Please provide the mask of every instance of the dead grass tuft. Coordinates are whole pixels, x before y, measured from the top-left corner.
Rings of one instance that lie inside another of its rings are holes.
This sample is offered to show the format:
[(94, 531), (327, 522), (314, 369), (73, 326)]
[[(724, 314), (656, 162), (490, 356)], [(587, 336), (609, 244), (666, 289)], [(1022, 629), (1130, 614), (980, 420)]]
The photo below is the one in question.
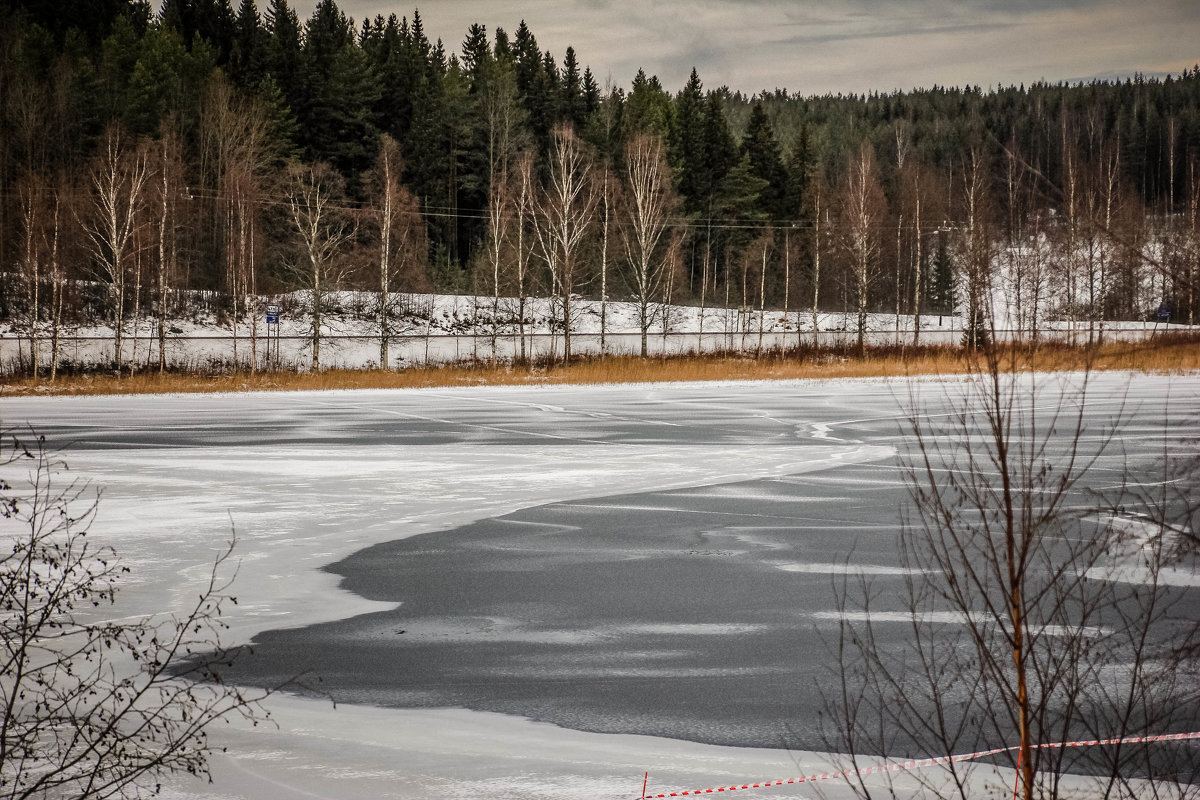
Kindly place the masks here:
[[(852, 348), (805, 348), (766, 352), (756, 359), (745, 354), (682, 355), (644, 359), (630, 356), (582, 357), (567, 366), (552, 363), (514, 364), (479, 363), (405, 369), (401, 371), (363, 370), (328, 370), (317, 373), (279, 372), (204, 374), (180, 372), (163, 373), (143, 372), (128, 376), (95, 373), (61, 378), (54, 383), (15, 378), (0, 381), (1, 395), (97, 395), (365, 389), (494, 385), (578, 384), (862, 377), (891, 377), (964, 374), (976, 367), (975, 356), (953, 346), (902, 347), (870, 347), (862, 355)], [(1143, 342), (1114, 342), (1091, 348), (1056, 343), (1008, 348), (1003, 359), (1012, 369), (1049, 372), (1091, 369), (1176, 373), (1200, 370), (1200, 334), (1165, 336)]]

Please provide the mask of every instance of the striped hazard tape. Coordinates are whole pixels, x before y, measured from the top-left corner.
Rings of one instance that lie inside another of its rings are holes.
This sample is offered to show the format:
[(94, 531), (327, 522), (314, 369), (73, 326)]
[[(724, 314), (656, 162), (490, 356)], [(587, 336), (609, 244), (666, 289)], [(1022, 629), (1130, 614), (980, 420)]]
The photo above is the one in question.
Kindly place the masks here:
[[(848, 777), (907, 771), (943, 764), (963, 762), (1019, 750), (1019, 745), (963, 754), (910, 760), (877, 765), (864, 768), (822, 773), (785, 779), (686, 791), (652, 794), (646, 793), (644, 784), (642, 800), (712, 794), (787, 785), (818, 782)], [(1032, 749), (1049, 749), (1194, 740), (1200, 739), (1200, 732), (1184, 733), (1047, 743), (1034, 745)]]

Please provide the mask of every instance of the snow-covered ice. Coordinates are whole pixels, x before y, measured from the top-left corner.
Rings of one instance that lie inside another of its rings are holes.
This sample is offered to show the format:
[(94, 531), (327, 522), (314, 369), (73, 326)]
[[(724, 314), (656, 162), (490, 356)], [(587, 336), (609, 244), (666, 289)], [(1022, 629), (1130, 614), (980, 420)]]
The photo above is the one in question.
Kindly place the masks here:
[[(36, 429), (65, 450), (72, 474), (103, 490), (94, 536), (116, 547), (133, 571), (117, 607), (129, 614), (181, 608), (203, 580), (213, 557), (236, 526), (239, 606), (229, 618), (231, 641), (246, 641), (261, 631), (349, 618), (382, 606), (339, 589), (336, 577), (320, 568), (373, 544), (452, 528), (544, 503), (582, 500), (649, 489), (672, 490), (683, 508), (695, 487), (818, 472), (834, 464), (879, 462), (894, 455), (910, 387), (885, 380), (296, 393), (145, 397), (17, 398), (0, 401), (3, 425)], [(584, 733), (506, 715), (460, 709), (385, 709), (279, 696), (269, 702), (278, 728), (245, 729), (234, 724), (215, 735), (230, 751), (213, 759), (214, 784), (174, 779), (163, 795), (178, 800), (242, 798), (552, 798), (636, 797), (647, 769), (651, 788), (691, 789), (829, 770), (832, 761), (822, 754), (707, 745), (645, 736)], [(1093, 397), (1120, 396), (1147, 410), (1146, 444), (1196, 435), (1196, 422), (1174, 423), (1196, 409), (1200, 377), (1093, 376)], [(779, 570), (837, 572), (840, 565), (778, 563)], [(1154, 427), (1168, 392), (1173, 399), (1171, 428)], [(929, 381), (915, 392), (957, 393), (958, 384)], [(772, 797), (815, 797), (810, 787), (772, 789)], [(1003, 781), (1005, 771), (979, 767)], [(754, 522), (738, 534), (754, 538)]]

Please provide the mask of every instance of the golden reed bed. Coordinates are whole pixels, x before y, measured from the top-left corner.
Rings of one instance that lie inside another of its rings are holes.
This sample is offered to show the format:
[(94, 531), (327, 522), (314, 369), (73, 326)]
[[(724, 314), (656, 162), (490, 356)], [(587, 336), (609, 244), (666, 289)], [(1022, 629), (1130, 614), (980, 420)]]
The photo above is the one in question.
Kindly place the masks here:
[[(980, 367), (979, 355), (954, 346), (870, 347), (860, 354), (855, 348), (810, 348), (765, 352), (759, 356), (707, 354), (643, 358), (624, 356), (580, 357), (568, 365), (549, 363), (515, 364), (485, 362), (412, 368), (397, 371), (332, 369), (319, 372), (235, 372), (207, 374), (143, 371), (130, 375), (100, 373), (60, 376), (53, 384), (44, 379), (12, 378), (0, 382), (0, 396), (31, 395), (88, 395), (363, 389), (489, 385), (581, 384), (863, 377), (884, 377), (964, 374)], [(1150, 341), (1108, 343), (1095, 347), (1054, 344), (1002, 346), (999, 360), (1005, 369), (1051, 371), (1090, 369), (1170, 373), (1200, 370), (1200, 334), (1164, 336)]]

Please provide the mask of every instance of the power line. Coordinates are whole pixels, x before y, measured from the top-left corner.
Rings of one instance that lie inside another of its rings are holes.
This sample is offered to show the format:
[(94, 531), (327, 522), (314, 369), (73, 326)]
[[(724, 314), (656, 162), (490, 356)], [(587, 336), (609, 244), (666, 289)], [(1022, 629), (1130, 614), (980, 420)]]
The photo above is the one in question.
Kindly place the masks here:
[[(737, 230), (814, 231), (821, 227), (808, 222), (729, 217), (690, 217), (680, 216), (668, 220), (665, 226), (675, 229), (700, 230)], [(492, 215), (488, 209), (456, 209), (452, 206), (426, 205), (417, 210), (403, 210), (392, 212), (400, 216), (479, 221), (491, 221)], [(887, 231), (903, 230), (907, 231), (946, 232), (964, 229), (968, 224), (960, 221), (944, 221), (940, 223), (917, 226), (911, 223), (895, 224), (881, 222), (870, 225), (872, 229)], [(232, 198), (218, 190), (203, 188), (188, 188), (176, 198), (188, 201), (204, 200), (216, 202)], [(249, 201), (251, 205), (262, 208), (290, 208), (293, 200), (288, 195), (274, 194), (260, 194)], [(355, 204), (341, 203), (328, 203), (323, 207), (331, 211), (356, 215), (379, 210), (364, 202)], [(59, 197), (90, 198), (93, 194), (83, 189), (57, 192)], [(520, 221), (520, 215), (510, 212), (502, 212), (499, 217), (506, 222)], [(627, 220), (616, 219), (612, 224), (619, 228), (627, 226)], [(9, 199), (15, 196), (12, 191), (3, 191), (0, 196)]]

